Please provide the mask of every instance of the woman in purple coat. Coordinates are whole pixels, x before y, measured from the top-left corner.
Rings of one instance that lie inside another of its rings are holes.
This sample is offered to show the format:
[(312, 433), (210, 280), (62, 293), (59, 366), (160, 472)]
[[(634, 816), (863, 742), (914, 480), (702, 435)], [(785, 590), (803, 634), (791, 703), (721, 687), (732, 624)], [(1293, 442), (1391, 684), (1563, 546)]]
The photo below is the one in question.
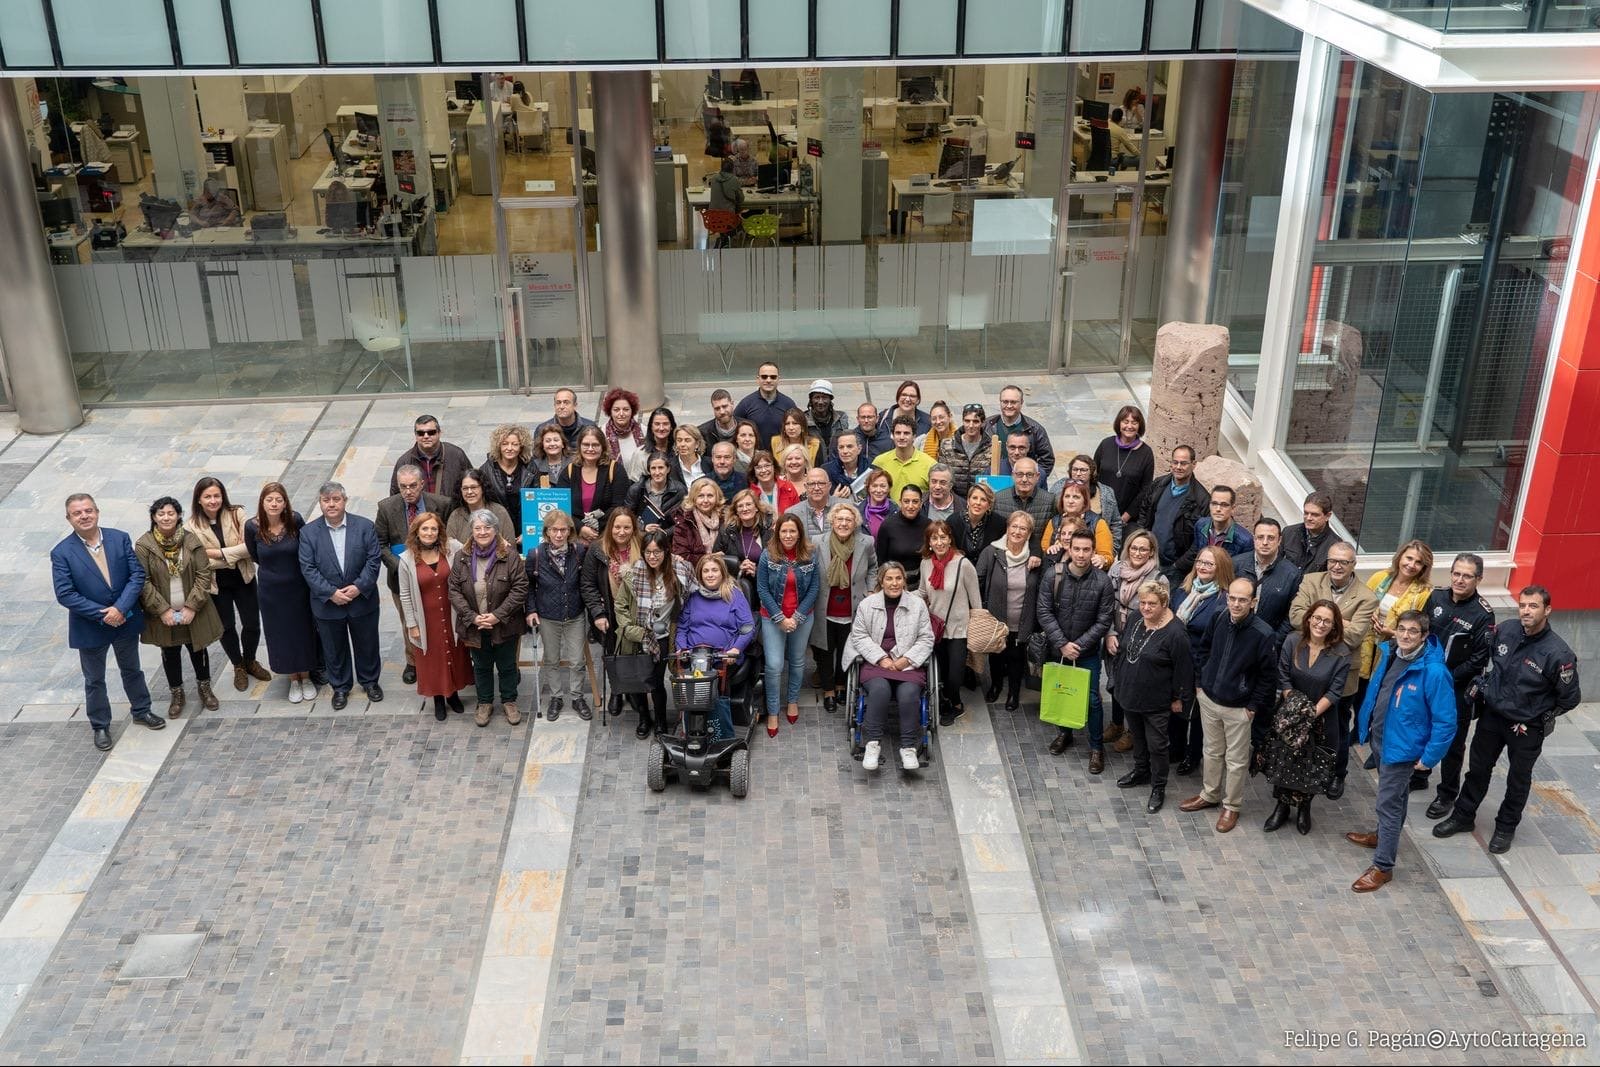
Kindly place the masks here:
[[(754, 622), (750, 607), (742, 591), (737, 588), (722, 556), (713, 553), (702, 557), (696, 570), (696, 581), (691, 588), (678, 620), (675, 645), (680, 651), (704, 645), (724, 651), (735, 660), (742, 656), (754, 635)], [(717, 739), (734, 738), (730, 699), (724, 694), (718, 697), (712, 719)]]

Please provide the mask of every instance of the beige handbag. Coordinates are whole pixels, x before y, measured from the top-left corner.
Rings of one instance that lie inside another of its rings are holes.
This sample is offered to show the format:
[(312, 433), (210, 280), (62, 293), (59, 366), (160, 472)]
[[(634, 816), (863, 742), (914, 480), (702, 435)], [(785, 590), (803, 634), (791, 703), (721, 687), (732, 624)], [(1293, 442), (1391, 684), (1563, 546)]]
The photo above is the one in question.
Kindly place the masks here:
[(984, 608), (975, 608), (970, 611), (967, 627), (967, 648), (970, 653), (993, 654), (1003, 650), (1010, 631), (1008, 626)]

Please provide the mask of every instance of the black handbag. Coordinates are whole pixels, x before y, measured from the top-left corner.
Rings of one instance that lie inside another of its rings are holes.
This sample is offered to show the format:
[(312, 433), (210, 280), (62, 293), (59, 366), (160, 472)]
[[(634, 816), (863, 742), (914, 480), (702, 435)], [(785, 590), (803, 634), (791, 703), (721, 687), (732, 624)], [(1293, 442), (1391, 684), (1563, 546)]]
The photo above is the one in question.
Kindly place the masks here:
[(653, 656), (644, 653), (622, 655), (604, 655), (604, 669), (610, 693), (627, 695), (649, 693), (651, 688), (650, 683), (656, 662)]
[(1275, 732), (1268, 744), (1266, 773), (1269, 780), (1277, 787), (1296, 793), (1315, 794), (1325, 791), (1332, 782), (1337, 754), (1335, 750), (1321, 741), (1314, 741), (1301, 752), (1296, 752)]

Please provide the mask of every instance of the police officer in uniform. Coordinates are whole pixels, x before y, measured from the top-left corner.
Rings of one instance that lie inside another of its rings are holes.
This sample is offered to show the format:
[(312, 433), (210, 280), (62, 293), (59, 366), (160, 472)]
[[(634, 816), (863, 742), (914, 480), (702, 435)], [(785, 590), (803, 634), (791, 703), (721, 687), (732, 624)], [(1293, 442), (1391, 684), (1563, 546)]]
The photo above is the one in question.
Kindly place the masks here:
[(1556, 717), (1573, 709), (1581, 700), (1575, 653), (1547, 626), (1551, 607), (1549, 590), (1532, 584), (1518, 594), (1518, 620), (1503, 622), (1495, 631), (1493, 651), (1487, 669), (1468, 694), (1483, 705), (1471, 745), (1468, 772), (1451, 814), (1433, 827), (1434, 836), (1444, 838), (1473, 829), (1477, 809), (1487, 792), (1489, 781), (1502, 750), (1509, 752), (1506, 791), (1489, 845), (1490, 853), (1505, 853), (1511, 845), (1531, 787), (1532, 770)]
[[(1446, 666), (1451, 670), (1456, 695), (1457, 729), (1448, 751), (1440, 765), (1441, 777), (1436, 796), (1427, 810), (1427, 817), (1438, 820), (1450, 812), (1459, 791), (1461, 771), (1473, 713), (1473, 702), (1467, 698), (1467, 691), (1487, 664), (1494, 647), (1495, 618), (1491, 606), (1477, 593), (1483, 570), (1483, 558), (1473, 553), (1460, 553), (1452, 563), (1449, 588), (1434, 589), (1423, 609), (1429, 618), (1430, 630), (1445, 649)], [(1430, 772), (1420, 770), (1413, 774), (1409, 789), (1416, 791), (1428, 788)]]

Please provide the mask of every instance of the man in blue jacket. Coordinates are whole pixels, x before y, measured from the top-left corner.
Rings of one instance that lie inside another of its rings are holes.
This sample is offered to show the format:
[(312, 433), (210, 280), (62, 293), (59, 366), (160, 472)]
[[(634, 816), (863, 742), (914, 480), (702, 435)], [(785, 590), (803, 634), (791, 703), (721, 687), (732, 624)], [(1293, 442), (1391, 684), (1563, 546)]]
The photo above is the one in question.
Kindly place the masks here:
[(377, 582), (380, 565), (380, 551), (373, 521), (346, 511), (347, 495), (340, 482), (326, 482), (319, 490), (320, 517), (305, 524), (300, 534), (299, 567), (311, 590), (311, 608), (325, 654), (334, 710), (345, 708), (352, 685), (352, 649), (355, 679), (361, 683), (370, 701), (381, 702), (384, 696), (378, 680), (382, 664), (379, 639)]
[(1346, 839), (1359, 846), (1377, 849), (1372, 864), (1351, 886), (1356, 893), (1374, 892), (1390, 881), (1405, 817), (1412, 770), (1430, 770), (1446, 754), (1456, 729), (1455, 688), (1439, 641), (1428, 636), (1429, 622), (1426, 613), (1414, 610), (1403, 613), (1396, 622), (1394, 642), (1383, 645), (1357, 719), (1357, 741), (1369, 744), (1379, 771), (1377, 803), (1378, 832), (1349, 832)]
[(147, 576), (134, 551), (130, 537), (123, 531), (100, 527), (98, 507), (90, 494), (80, 493), (69, 495), (64, 508), (73, 532), (52, 548), (50, 555), (54, 593), (58, 602), (69, 611), (69, 646), (78, 650), (85, 683), (85, 705), (96, 748), (105, 751), (113, 747), (110, 734), (111, 710), (107, 694), (106, 663), (108, 650), (114, 650), (133, 719), (151, 729), (163, 729), (166, 721), (152, 713), (150, 695), (139, 658), (139, 641), (144, 622), (139, 602)]

